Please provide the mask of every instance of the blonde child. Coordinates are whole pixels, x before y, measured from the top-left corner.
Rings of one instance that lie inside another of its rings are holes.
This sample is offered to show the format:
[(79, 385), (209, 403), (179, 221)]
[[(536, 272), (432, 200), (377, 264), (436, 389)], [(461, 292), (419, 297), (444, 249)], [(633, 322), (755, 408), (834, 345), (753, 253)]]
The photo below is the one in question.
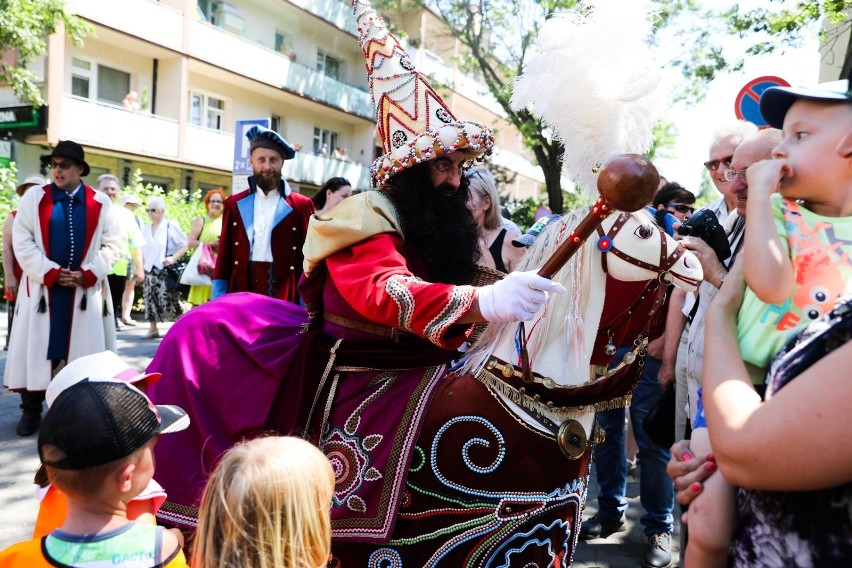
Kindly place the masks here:
[[(760, 391), (765, 370), (772, 358), (790, 338), (832, 309), (836, 300), (843, 292), (852, 274), (852, 107), (848, 81), (838, 81), (816, 90), (776, 88), (766, 90), (760, 100), (761, 113), (771, 126), (783, 126), (783, 139), (773, 152), (773, 159), (761, 161), (734, 175), (746, 175), (748, 186), (747, 219), (743, 265), (747, 288), (738, 319), (738, 343), (753, 383)], [(701, 493), (689, 507), (690, 536), (684, 561), (691, 568), (706, 566), (727, 566), (727, 554), (735, 523), (737, 490), (716, 474), (705, 482)], [(706, 429), (701, 408), (689, 448), (697, 455), (710, 454), (713, 428)]]
[(127, 520), (128, 503), (146, 488), (154, 472), (153, 448), (159, 434), (180, 430), (188, 421), (186, 414), (177, 407), (155, 406), (138, 389), (124, 382), (82, 380), (64, 390), (53, 402), (41, 426), (38, 442), (39, 455), (51, 484), (59, 489), (67, 498), (67, 513), (61, 527), (42, 537), (16, 544), (0, 552), (0, 565), (12, 568), (27, 568), (45, 566), (84, 566), (109, 565), (121, 568), (183, 567), (186, 563), (177, 535), (156, 525)]
[(334, 476), (328, 458), (314, 446), (300, 438), (288, 437), (266, 437), (240, 444), (229, 450), (216, 467), (206, 486), (199, 511), (199, 523), (192, 550), (192, 568), (223, 568), (237, 566), (244, 568), (321, 568), (329, 562), (331, 545), (330, 510), (334, 484)]

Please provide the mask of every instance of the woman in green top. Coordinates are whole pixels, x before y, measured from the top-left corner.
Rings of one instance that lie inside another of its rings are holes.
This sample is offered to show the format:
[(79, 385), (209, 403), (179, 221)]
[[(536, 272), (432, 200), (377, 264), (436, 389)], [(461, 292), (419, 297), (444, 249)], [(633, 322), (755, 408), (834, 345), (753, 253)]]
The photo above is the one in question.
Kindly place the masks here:
[[(197, 217), (193, 222), (188, 238), (188, 246), (193, 249), (204, 243), (210, 243), (214, 251), (218, 251), (218, 243), (222, 228), (223, 203), (226, 197), (224, 190), (218, 188), (208, 191), (203, 198), (208, 214)], [(195, 306), (203, 304), (211, 299), (211, 285), (192, 285), (187, 300)]]

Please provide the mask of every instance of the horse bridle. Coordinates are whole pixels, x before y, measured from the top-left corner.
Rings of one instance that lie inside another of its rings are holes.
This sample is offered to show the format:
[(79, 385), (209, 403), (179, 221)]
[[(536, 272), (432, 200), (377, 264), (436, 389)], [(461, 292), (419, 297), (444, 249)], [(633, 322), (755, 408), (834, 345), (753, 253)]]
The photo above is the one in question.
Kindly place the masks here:
[(599, 237), (597, 244), (598, 250), (602, 252), (601, 260), (604, 273), (608, 273), (607, 264), (607, 254), (611, 253), (630, 264), (650, 271), (658, 273), (658, 282), (664, 282), (664, 277), (685, 253), (684, 247), (679, 243), (671, 253), (666, 254), (666, 236), (663, 230), (657, 230), (660, 240), (660, 253), (659, 264), (656, 266), (636, 258), (615, 247), (613, 243), (614, 239), (630, 218), (632, 214), (623, 212), (616, 218), (615, 222), (606, 234), (601, 226), (596, 227)]

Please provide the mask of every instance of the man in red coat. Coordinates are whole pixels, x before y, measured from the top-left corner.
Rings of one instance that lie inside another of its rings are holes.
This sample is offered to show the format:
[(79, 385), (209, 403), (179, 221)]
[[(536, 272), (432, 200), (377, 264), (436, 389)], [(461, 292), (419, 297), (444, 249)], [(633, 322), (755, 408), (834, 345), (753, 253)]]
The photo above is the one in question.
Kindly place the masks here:
[(254, 126), (245, 134), (250, 142), (250, 161), (254, 174), (248, 178), (249, 188), (230, 197), (225, 201), (222, 229), (217, 260), (213, 275), (212, 297), (216, 298), (224, 293), (248, 291), (298, 303), (297, 284), (302, 273), (303, 255), (302, 250), (309, 220), (314, 211), (313, 200), (293, 191), (281, 175), (284, 161), (294, 158), (295, 149), (278, 133), (260, 126)]

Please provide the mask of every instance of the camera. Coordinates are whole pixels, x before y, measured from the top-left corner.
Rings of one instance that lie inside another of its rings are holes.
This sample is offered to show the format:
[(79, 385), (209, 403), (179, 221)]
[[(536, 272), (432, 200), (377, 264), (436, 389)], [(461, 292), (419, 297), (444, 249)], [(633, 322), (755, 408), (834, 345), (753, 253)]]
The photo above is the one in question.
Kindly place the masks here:
[(727, 236), (717, 217), (713, 211), (707, 209), (703, 209), (698, 211), (680, 226), (678, 233), (684, 236), (698, 237), (708, 244), (715, 253), (721, 263), (732, 255)]

